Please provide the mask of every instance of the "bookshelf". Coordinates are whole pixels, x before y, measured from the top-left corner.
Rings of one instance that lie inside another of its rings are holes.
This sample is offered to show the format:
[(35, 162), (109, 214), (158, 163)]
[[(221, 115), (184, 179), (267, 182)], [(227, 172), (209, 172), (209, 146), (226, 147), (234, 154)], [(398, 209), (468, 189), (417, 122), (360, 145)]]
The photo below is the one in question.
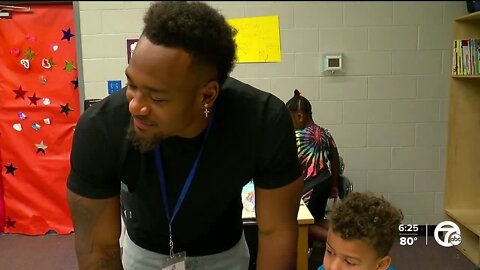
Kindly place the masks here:
[[(461, 245), (455, 246), (478, 267), (480, 267), (480, 75), (452, 75), (450, 81), (450, 94), (448, 136), (445, 193), (445, 219), (453, 221), (460, 227), (462, 239)], [(453, 29), (453, 40), (480, 39), (480, 11), (455, 19)]]

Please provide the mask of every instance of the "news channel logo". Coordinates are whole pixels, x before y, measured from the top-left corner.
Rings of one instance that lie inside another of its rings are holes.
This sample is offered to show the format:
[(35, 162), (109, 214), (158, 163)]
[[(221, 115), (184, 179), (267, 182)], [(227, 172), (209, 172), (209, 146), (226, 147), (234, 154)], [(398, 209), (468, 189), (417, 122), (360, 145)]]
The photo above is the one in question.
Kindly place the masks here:
[[(434, 234), (434, 238), (437, 243), (441, 246), (446, 247), (450, 247), (459, 245), (462, 241), (461, 233), (460, 229), (458, 225), (451, 221), (444, 221), (435, 226)], [(419, 240), (422, 235), (426, 245), (428, 245), (428, 225), (408, 224), (400, 224), (399, 229), (400, 239), (400, 246), (411, 246), (415, 244)]]
[(459, 245), (462, 241), (460, 229), (458, 225), (451, 221), (443, 221), (436, 226), (434, 233), (434, 237), (437, 243), (442, 246), (445, 247), (450, 247)]

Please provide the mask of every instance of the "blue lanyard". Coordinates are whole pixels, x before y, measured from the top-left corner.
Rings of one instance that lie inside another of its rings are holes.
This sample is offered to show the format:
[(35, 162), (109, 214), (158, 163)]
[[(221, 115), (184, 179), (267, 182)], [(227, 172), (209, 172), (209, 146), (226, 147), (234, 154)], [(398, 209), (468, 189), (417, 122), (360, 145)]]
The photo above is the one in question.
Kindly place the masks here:
[(178, 212), (180, 207), (183, 203), (184, 199), (193, 179), (197, 169), (198, 163), (202, 154), (206, 140), (210, 132), (213, 121), (214, 115), (214, 107), (212, 110), (212, 116), (208, 124), (206, 132), (204, 136), (202, 145), (199, 151), (192, 167), (182, 189), (172, 214), (170, 214), (168, 203), (163, 165), (161, 154), (160, 144), (155, 149), (156, 166), (158, 173), (163, 204), (165, 213), (168, 221), (169, 227), (169, 234), (170, 256), (174, 257), (173, 256), (173, 237), (171, 227), (171, 225), (175, 217)]

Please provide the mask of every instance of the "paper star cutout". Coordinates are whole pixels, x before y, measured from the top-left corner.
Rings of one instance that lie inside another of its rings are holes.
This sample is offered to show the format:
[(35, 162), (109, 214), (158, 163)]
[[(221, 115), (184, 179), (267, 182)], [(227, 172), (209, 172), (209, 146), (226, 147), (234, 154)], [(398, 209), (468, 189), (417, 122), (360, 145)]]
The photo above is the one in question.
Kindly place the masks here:
[(6, 228), (11, 228), (9, 227), (14, 228), (15, 228), (15, 225), (16, 221), (11, 219), (10, 217), (7, 217), (6, 224)]
[(25, 51), (25, 58), (28, 59), (33, 59), (36, 55), (34, 51), (32, 51), (30, 47)]
[(5, 170), (7, 170), (5, 174), (12, 174), (14, 177), (15, 170), (19, 169), (13, 166), (13, 163), (11, 163), (8, 165), (3, 166), (7, 169)]
[(76, 89), (78, 88), (78, 76), (76, 79), (71, 81), (72, 85), (73, 83), (74, 89)]
[(64, 70), (65, 70), (69, 72), (76, 69), (77, 68), (73, 65), (73, 61), (65, 61), (65, 65)]
[(15, 99), (16, 99), (20, 98), (25, 99), (24, 96), (27, 91), (23, 90), (21, 85), (20, 84), (19, 89), (15, 90), (11, 90), (16, 94)]
[(33, 96), (27, 98), (31, 99), (30, 100), (30, 104), (28, 105), (32, 105), (32, 104), (36, 106), (37, 106), (37, 101), (41, 99), (41, 98), (36, 96), (36, 93), (34, 93)]
[(36, 144), (34, 145), (38, 148), (37, 149), (36, 153), (39, 154), (37, 153), (42, 152), (45, 156), (46, 152), (45, 151), (48, 147), (48, 146), (44, 144), (43, 140), (39, 143), (41, 144)]
[(64, 39), (68, 40), (69, 43), (71, 38), (71, 37), (75, 36), (75, 35), (71, 33), (71, 28), (68, 28), (66, 31), (62, 29), (63, 35), (62, 39), (60, 40), (64, 40)]
[(66, 105), (60, 105), (61, 107), (61, 113), (65, 113), (66, 116), (68, 116), (69, 112), (73, 111), (74, 110), (70, 108), (68, 103), (64, 104)]

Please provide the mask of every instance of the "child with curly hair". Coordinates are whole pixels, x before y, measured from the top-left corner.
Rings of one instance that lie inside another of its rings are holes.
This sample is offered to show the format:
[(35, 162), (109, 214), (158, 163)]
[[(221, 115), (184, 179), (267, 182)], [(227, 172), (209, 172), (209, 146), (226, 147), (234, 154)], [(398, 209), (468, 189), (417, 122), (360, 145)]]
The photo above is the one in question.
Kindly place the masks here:
[(398, 227), (403, 219), (403, 213), (382, 197), (378, 197), (372, 194), (355, 192), (348, 195), (345, 200), (332, 211), (330, 219), (330, 227), (327, 234), (326, 251), (324, 257), (324, 265), (319, 267), (318, 270), (341, 270), (345, 269), (368, 270), (393, 270), (389, 253), (394, 241), (398, 239), (399, 235)]

